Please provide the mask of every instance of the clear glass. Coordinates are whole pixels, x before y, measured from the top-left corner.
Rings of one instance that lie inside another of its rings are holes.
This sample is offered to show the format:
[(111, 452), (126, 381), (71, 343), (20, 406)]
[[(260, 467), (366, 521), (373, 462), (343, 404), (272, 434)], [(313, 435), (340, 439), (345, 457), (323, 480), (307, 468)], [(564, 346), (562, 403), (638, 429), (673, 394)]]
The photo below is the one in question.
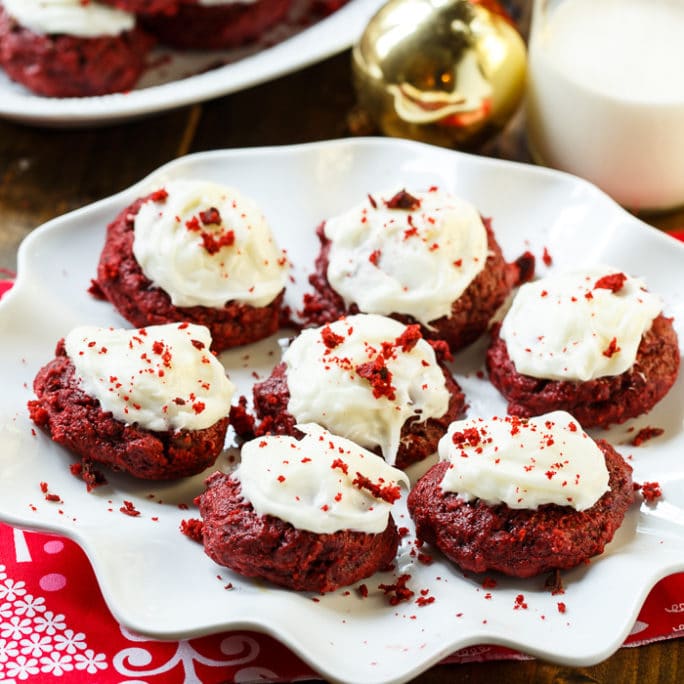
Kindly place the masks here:
[(684, 79), (681, 74), (684, 63), (684, 0), (534, 0), (529, 42), (527, 100), (528, 142), (532, 156), (540, 163), (573, 173), (595, 183), (621, 204), (633, 209), (663, 210), (684, 204)]

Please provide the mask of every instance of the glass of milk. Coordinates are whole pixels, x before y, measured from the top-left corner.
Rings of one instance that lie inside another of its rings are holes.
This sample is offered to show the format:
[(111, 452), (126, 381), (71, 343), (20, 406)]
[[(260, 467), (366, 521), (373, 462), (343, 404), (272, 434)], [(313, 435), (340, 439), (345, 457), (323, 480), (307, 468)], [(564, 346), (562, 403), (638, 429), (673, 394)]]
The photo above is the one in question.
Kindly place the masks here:
[(527, 132), (530, 151), (537, 162), (573, 173), (595, 183), (622, 205), (635, 210), (663, 210), (684, 205), (684, 0), (534, 0), (528, 55)]

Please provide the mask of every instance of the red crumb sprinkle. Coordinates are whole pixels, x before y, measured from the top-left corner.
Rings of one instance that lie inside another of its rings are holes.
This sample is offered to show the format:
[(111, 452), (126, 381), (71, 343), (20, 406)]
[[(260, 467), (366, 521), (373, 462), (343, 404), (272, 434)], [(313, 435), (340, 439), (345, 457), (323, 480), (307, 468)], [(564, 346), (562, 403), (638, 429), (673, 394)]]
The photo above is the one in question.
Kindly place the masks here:
[(180, 532), (195, 542), (202, 543), (203, 541), (203, 521), (199, 519), (190, 518), (192, 519), (182, 519), (180, 525)]
[(369, 255), (368, 259), (373, 265), (377, 266), (381, 256), (381, 251), (377, 249), (376, 249)]
[(216, 207), (212, 207), (208, 209), (200, 212), (199, 215), (200, 221), (205, 225), (209, 225), (213, 224), (220, 225), (222, 221), (220, 213)]
[(168, 197), (168, 192), (163, 188), (162, 188), (150, 194), (149, 199), (156, 202), (159, 201), (165, 201)]
[(525, 610), (529, 607), (525, 601), (524, 596), (523, 594), (518, 594), (515, 599), (514, 605), (514, 609), (517, 610), (521, 609)]
[(403, 526), (398, 528), (398, 533), (401, 539), (407, 536), (408, 536), (410, 532), (408, 527)]
[(127, 515), (132, 517), (136, 517), (140, 515), (140, 513), (134, 506), (133, 502), (126, 500), (124, 500), (122, 505), (119, 510), (121, 512)]
[(651, 439), (659, 436), (664, 433), (664, 429), (649, 426), (641, 429), (635, 436), (632, 441), (633, 446), (639, 446), (645, 442)]
[(434, 562), (434, 558), (430, 555), (424, 552), (421, 552), (417, 554), (417, 560), (421, 563), (425, 565), (430, 565)]
[(433, 596), (420, 596), (416, 599), (415, 603), (420, 607), (423, 607), (430, 604), (435, 602), (435, 597)]
[(481, 586), (488, 589), (490, 588), (494, 588), (497, 586), (497, 582), (494, 578), (486, 577), (483, 581)]
[(216, 254), (222, 247), (235, 245), (235, 235), (233, 229), (219, 233), (218, 235), (204, 231), (201, 232), (202, 245), (207, 252), (211, 255)]
[(557, 608), (559, 613), (564, 614), (566, 613), (566, 604), (563, 602), (558, 602), (557, 604)]
[(321, 338), (326, 348), (331, 349), (335, 348), (344, 341), (344, 337), (333, 332), (331, 328), (327, 325), (321, 329)]
[(620, 351), (620, 347), (617, 346), (617, 342), (616, 337), (613, 337), (610, 342), (608, 346), (602, 353), (605, 357), (611, 358), (612, 356)]
[(391, 504), (401, 497), (401, 491), (399, 485), (375, 483), (357, 471), (356, 477), (351, 484), (360, 489), (367, 489), (375, 498), (383, 500)]
[(455, 446), (463, 448), (467, 444), (473, 447), (475, 447), (479, 445), (481, 441), (481, 435), (477, 428), (467, 428), (462, 431), (457, 431), (452, 434), (452, 441)]
[(189, 508), (188, 504), (184, 503), (180, 503), (179, 502), (178, 507), (180, 510), (188, 510)]
[(411, 351), (422, 337), (419, 324), (412, 324), (407, 326), (400, 336), (395, 339), (395, 346), (399, 347), (403, 352), (407, 352)]
[(366, 584), (362, 584), (357, 587), (357, 591), (359, 595), (363, 598), (366, 598), (368, 595), (368, 588)]
[(608, 289), (615, 293), (622, 289), (627, 277), (624, 273), (615, 273), (604, 276), (595, 282), (593, 289)]
[(662, 497), (662, 490), (659, 483), (656, 481), (651, 482), (645, 482), (640, 485), (634, 483), (634, 490), (641, 490), (642, 497), (648, 502), (652, 502)]
[(356, 373), (361, 377), (368, 380), (372, 388), (374, 398), (378, 399), (384, 396), (391, 401), (396, 399), (395, 388), (392, 384), (392, 373), (386, 365), (385, 360), (381, 354), (378, 354), (374, 360), (357, 366), (355, 368)]
[(542, 261), (547, 267), (552, 265), (552, 258), (546, 246), (543, 249)]
[(49, 492), (49, 485), (45, 482), (40, 482), (40, 489), (43, 494), (46, 501), (53, 502), (63, 503), (59, 495)]
[(417, 210), (421, 205), (421, 200), (410, 194), (404, 189), (402, 189), (391, 198), (384, 201), (386, 207), (390, 209)]
[(345, 475), (348, 474), (348, 464), (341, 459), (336, 457), (331, 464), (331, 470), (336, 468), (341, 470)]
[(388, 598), (390, 605), (396, 605), (401, 602), (408, 601), (414, 596), (414, 592), (406, 586), (411, 577), (408, 573), (403, 575), (399, 576), (394, 584), (381, 584), (377, 587), (383, 591)]

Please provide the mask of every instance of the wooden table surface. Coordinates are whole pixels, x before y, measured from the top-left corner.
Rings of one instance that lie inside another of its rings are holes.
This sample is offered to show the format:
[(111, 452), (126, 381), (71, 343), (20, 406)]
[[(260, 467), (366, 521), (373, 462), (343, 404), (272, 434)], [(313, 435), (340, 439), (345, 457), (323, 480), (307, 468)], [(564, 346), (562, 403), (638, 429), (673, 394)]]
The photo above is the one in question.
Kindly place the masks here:
[[(22, 238), (44, 221), (124, 189), (169, 160), (193, 152), (216, 149), (299, 143), (345, 137), (360, 129), (350, 77), (350, 53), (344, 53), (291, 75), (217, 100), (118, 125), (81, 130), (50, 130), (0, 120), (0, 269), (16, 269), (16, 251)], [(433, 667), (414, 681), (424, 683), (448, 682), (569, 683), (592, 682), (628, 684), (678, 683), (684, 681), (684, 640), (677, 639), (637, 648), (623, 648), (606, 661), (593, 667), (571, 668), (538, 661), (508, 662)], [(521, 157), (515, 126), (504, 143), (487, 149), (499, 155)], [(684, 227), (684, 212), (645, 218), (664, 230)]]

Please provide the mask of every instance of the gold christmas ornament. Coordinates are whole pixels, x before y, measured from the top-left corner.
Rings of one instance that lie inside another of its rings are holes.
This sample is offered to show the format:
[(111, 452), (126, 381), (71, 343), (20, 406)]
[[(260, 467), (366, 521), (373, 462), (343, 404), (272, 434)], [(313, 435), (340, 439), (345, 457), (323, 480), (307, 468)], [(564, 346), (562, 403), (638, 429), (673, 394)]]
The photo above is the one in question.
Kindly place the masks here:
[(389, 0), (370, 21), (352, 53), (354, 80), (359, 105), (385, 135), (414, 139), (447, 147), (466, 149), (476, 146), (503, 128), (520, 103), (524, 91), (526, 56), (524, 40), (496, 0)]

